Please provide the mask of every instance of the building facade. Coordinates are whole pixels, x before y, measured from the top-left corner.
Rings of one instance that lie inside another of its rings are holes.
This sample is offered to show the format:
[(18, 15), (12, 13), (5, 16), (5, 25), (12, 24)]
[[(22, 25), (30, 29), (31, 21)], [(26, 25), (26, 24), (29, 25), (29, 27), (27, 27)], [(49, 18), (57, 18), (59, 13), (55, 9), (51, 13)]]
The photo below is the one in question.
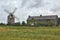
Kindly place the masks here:
[(11, 14), (9, 14), (7, 19), (8, 23), (7, 24), (11, 25), (15, 24), (15, 19), (13, 15)]
[(45, 26), (46, 25), (50, 26), (51, 25), (56, 25), (54, 26), (58, 25), (58, 16), (56, 15), (51, 15), (45, 16), (39, 15), (41, 16), (29, 16), (27, 20), (27, 24), (30, 25), (41, 25)]

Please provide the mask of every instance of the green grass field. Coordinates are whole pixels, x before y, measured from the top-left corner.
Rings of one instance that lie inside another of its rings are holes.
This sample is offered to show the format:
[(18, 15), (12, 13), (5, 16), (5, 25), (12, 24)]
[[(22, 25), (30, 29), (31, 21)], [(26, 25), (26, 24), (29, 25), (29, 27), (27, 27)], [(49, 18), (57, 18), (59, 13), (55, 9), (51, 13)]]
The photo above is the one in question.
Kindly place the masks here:
[(0, 40), (60, 40), (60, 27), (31, 27), (19, 26), (0, 26)]

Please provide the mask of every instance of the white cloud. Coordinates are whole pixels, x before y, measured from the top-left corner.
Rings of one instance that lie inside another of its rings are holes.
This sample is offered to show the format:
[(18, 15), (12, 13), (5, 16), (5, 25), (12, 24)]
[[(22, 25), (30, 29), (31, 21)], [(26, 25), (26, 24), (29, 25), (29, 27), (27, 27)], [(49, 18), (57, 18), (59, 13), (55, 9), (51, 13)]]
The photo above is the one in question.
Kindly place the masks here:
[(60, 5), (60, 0), (0, 0), (0, 22), (7, 22), (7, 18), (5, 18), (9, 15), (3, 10), (6, 9), (11, 12), (12, 11), (13, 11), (16, 6), (18, 8), (16, 12), (15, 13), (15, 17), (16, 15), (19, 19), (20, 17), (20, 21), (23, 21), (27, 19), (28, 15), (35, 15), (33, 16), (38, 15), (39, 17), (40, 14), (47, 15), (53, 15), (51, 14), (55, 15), (55, 14), (59, 15), (60, 11), (60, 7), (59, 3)]

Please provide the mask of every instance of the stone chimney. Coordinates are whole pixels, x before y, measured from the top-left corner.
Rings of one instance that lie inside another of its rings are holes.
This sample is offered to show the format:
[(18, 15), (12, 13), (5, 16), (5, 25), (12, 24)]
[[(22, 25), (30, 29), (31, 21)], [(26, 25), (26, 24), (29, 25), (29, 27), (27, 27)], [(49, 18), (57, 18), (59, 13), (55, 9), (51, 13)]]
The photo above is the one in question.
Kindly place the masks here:
[(30, 19), (30, 16), (29, 17)]
[(41, 14), (40, 17), (42, 16)]

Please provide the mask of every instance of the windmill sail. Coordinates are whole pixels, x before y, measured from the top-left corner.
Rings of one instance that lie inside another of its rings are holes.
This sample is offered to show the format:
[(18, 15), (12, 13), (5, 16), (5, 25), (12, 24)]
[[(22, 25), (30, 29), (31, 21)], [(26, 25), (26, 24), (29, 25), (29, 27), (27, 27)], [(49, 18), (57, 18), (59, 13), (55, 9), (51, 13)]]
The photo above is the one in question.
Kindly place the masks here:
[(18, 21), (20, 19), (14, 15), (13, 15), (15, 12), (17, 8), (16, 7), (12, 13), (6, 10), (3, 10), (9, 14), (7, 18), (7, 23), (9, 24), (13, 24), (11, 25), (15, 24), (15, 17)]
[(17, 9), (16, 7), (12, 13), (13, 15)]
[(11, 13), (5, 9), (4, 11), (8, 13)]

